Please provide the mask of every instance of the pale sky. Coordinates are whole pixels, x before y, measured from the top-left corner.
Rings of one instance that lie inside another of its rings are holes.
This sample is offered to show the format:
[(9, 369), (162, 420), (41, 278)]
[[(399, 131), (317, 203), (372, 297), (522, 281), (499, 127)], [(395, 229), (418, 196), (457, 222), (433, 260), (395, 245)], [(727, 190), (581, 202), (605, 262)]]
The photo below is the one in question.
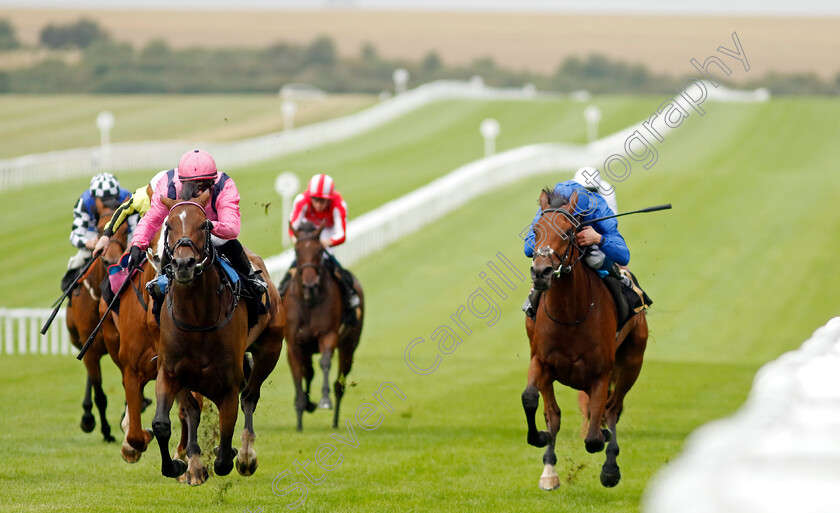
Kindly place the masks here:
[(386, 10), (454, 10), (575, 12), (661, 14), (773, 15), (840, 16), (840, 0), (808, 0), (786, 1), (748, 0), (714, 0), (692, 1), (666, 0), (636, 0), (632, 2), (623, 0), (388, 0), (155, 0), (0, 0), (0, 7), (31, 8), (92, 8), (115, 9), (229, 9), (233, 10), (256, 9), (282, 10), (287, 9), (320, 9), (334, 7)]

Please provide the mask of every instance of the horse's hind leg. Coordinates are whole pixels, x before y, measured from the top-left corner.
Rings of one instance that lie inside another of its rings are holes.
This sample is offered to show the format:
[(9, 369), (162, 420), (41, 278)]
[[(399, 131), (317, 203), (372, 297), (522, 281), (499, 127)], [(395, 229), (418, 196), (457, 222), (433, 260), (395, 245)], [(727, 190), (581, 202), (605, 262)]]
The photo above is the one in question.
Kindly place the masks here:
[[(180, 409), (183, 413), (182, 422), (186, 422), (186, 431), (187, 437), (185, 450), (185, 454), (188, 464), (185, 480), (190, 486), (197, 486), (203, 484), (207, 480), (209, 475), (207, 469), (201, 460), (201, 451), (197, 437), (197, 432), (200, 421), (201, 408), (195, 397), (185, 389), (180, 392), (178, 397), (180, 405)], [(183, 438), (179, 446), (184, 443)], [(184, 433), (182, 425), (182, 438)]]
[(162, 367), (158, 373), (155, 389), (156, 393), (156, 413), (152, 425), (155, 437), (157, 441), (161, 455), (161, 473), (166, 477), (178, 477), (187, 470), (187, 464), (180, 460), (172, 460), (169, 454), (168, 445), (171, 434), (171, 423), (169, 419), (169, 415), (178, 387), (172, 378), (168, 377)]
[(308, 401), (308, 394), (305, 394), (303, 386), (304, 360), (307, 356), (303, 355), (298, 345), (291, 339), (287, 344), (287, 355), (290, 366), (293, 383), (295, 390), (295, 398), (294, 405), (296, 414), (297, 426), (297, 431), (302, 431), (302, 420), (303, 412)]
[(333, 353), (337, 344), (337, 333), (329, 333), (321, 338), (319, 345), (321, 354), (320, 365), (323, 374), (322, 397), (317, 406), (323, 409), (332, 409), (333, 405), (330, 399), (330, 392), (329, 377)]
[(338, 350), (338, 357), (339, 365), (338, 374), (334, 386), (336, 402), (333, 419), (333, 428), (337, 428), (338, 423), (340, 406), (346, 386), (346, 378), (352, 368), (354, 347), (341, 345)]
[(235, 466), (240, 475), (249, 476), (255, 472), (258, 466), (258, 460), (253, 445), (255, 441), (255, 433), (253, 425), (253, 415), (260, 397), (261, 386), (264, 381), (273, 370), (280, 355), (280, 344), (276, 344), (276, 350), (268, 352), (264, 350), (255, 351), (254, 366), (250, 377), (241, 397), (241, 406), (245, 419), (245, 427), (241, 436), (242, 445), (236, 457)]
[(228, 392), (228, 394), (216, 403), (219, 411), (220, 444), (216, 448), (216, 458), (214, 462), (214, 471), (216, 475), (223, 476), (228, 475), (231, 471), (233, 467), (233, 461), (237, 454), (236, 449), (232, 448), (231, 444), (237, 418), (239, 402), (238, 391), (234, 388)]
[(556, 472), (555, 467), (557, 459), (555, 452), (555, 444), (561, 421), (561, 412), (555, 397), (552, 383), (549, 383), (540, 391), (543, 398), (545, 419), (549, 437), (549, 442), (543, 457), (544, 469), (539, 485), (541, 489), (549, 491), (559, 487), (559, 477)]
[[(104, 441), (109, 442), (115, 442), (115, 438), (111, 434), (111, 429), (106, 417), (107, 402), (107, 398), (102, 387), (102, 382), (100, 360), (103, 352), (94, 350), (97, 348), (93, 348), (85, 354), (83, 360), (88, 373), (89, 387), (86, 394), (86, 400), (89, 401), (90, 387), (93, 391), (93, 401), (97, 408), (100, 418), (100, 428)], [(103, 344), (100, 339), (96, 345)], [(90, 411), (87, 406), (86, 413)]]
[(615, 375), (616, 379), (614, 389), (607, 404), (605, 415), (606, 423), (612, 433), (612, 437), (606, 448), (606, 459), (601, 471), (600, 478), (602, 485), (606, 487), (614, 487), (620, 482), (621, 475), (617, 460), (619, 449), (617, 438), (616, 426), (623, 409), (624, 398), (636, 381), (641, 370), (644, 351), (646, 346), (647, 332), (646, 324), (638, 326), (620, 347), (616, 355)]
[(80, 426), (83, 432), (88, 433), (92, 432), (96, 424), (95, 418), (92, 412), (93, 403), (91, 397), (92, 386), (89, 374), (86, 378), (85, 392), (82, 405), (83, 409), (83, 414), (81, 419)]

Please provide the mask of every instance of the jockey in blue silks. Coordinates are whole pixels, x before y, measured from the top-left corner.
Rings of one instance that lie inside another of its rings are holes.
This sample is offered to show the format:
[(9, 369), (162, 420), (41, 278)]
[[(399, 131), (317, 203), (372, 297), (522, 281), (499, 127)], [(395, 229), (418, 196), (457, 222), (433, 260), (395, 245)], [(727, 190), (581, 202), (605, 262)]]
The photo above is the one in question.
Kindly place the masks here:
[[(617, 220), (612, 218), (599, 221), (585, 227), (576, 233), (576, 240), (579, 245), (588, 248), (584, 261), (598, 272), (601, 277), (607, 276), (615, 263), (625, 267), (629, 262), (630, 254), (623, 236), (619, 233)], [(578, 191), (578, 198), (574, 214), (580, 215), (581, 223), (615, 214), (601, 195), (572, 180), (556, 184), (554, 194), (569, 198)], [(534, 253), (535, 234), (532, 228), (525, 239), (524, 252), (527, 257), (532, 258)], [(530, 316), (534, 317), (537, 298), (532, 292), (522, 309)], [(541, 217), (541, 209), (538, 209), (531, 226), (535, 225)]]

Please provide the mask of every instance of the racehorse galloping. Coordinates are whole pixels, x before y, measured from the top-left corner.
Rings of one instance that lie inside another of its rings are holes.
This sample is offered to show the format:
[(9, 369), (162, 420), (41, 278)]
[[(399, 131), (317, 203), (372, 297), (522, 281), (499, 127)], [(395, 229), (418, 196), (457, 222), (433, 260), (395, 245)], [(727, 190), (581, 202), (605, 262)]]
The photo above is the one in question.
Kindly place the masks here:
[[(100, 284), (106, 275), (106, 267), (119, 259), (121, 252), (125, 250), (127, 238), (127, 224), (110, 238), (112, 243), (107, 251), (90, 268), (81, 282), (71, 293), (71, 300), (66, 312), (66, 325), (69, 331), (72, 344), (80, 349), (100, 320), (99, 308), (101, 296)], [(92, 413), (91, 391), (100, 416), (100, 428), (105, 442), (115, 442), (110, 426), (106, 419), (107, 398), (102, 388), (102, 380), (100, 360), (107, 352), (101, 331), (96, 337), (83, 358), (83, 362), (87, 372), (87, 378), (81, 424), (82, 431), (91, 432), (95, 426), (95, 419)], [(99, 217), (98, 228), (100, 236), (115, 210), (103, 204), (101, 198), (96, 198), (96, 206)]]
[[(527, 386), (522, 396), (528, 427), (527, 442), (537, 447), (547, 447), (543, 459), (545, 466), (540, 482), (541, 489), (550, 490), (559, 487), (559, 479), (554, 468), (556, 457), (554, 449), (561, 413), (556, 401), (553, 388), (554, 380), (583, 392), (589, 396), (588, 427), (584, 443), (589, 453), (602, 451), (607, 442), (606, 459), (600, 475), (601, 483), (608, 488), (617, 485), (621, 476), (616, 460), (619, 450), (616, 432), (616, 425), (623, 408), (624, 397), (635, 382), (640, 372), (648, 335), (648, 329), (644, 312), (637, 314), (617, 333), (617, 318), (615, 302), (601, 279), (591, 268), (580, 262), (583, 256), (582, 250), (575, 241), (575, 230), (579, 223), (575, 221), (576, 193), (569, 201), (545, 189), (538, 199), (543, 213), (533, 229), (536, 235), (532, 275), (536, 289), (545, 291), (535, 321), (526, 318), (526, 329), (530, 342), (531, 354)], [(534, 420), (541, 393), (543, 400), (547, 431), (538, 431)]]
[(126, 401), (126, 415), (122, 422), (125, 436), (121, 449), (121, 456), (127, 463), (134, 463), (138, 461), (152, 438), (151, 430), (142, 430), (141, 413), (146, 405), (143, 395), (145, 385), (156, 377), (157, 373), (156, 351), (155, 346), (159, 337), (159, 328), (151, 312), (151, 299), (144, 285), (157, 274), (151, 262), (147, 260), (143, 267), (131, 277), (131, 282), (120, 298), (118, 314), (112, 311), (111, 315), (118, 332), (114, 333), (105, 326), (103, 330), (107, 349), (121, 371)]
[[(339, 368), (334, 387), (336, 402), (332, 425), (337, 428), (340, 405), (344, 393), (346, 378), (352, 367), (354, 353), (359, 343), (363, 323), (364, 299), (360, 283), (354, 278), (354, 287), (360, 299), (358, 320), (355, 326), (341, 325), (342, 299), (339, 287), (332, 275), (322, 263), (325, 249), (319, 239), (323, 226), (317, 228), (309, 223), (303, 223), (298, 230), (293, 230), (296, 240), (295, 248), (298, 270), (283, 300), (287, 318), (285, 333), (288, 358), (295, 386), (295, 407), (297, 418), (297, 430), (301, 432), (303, 411), (315, 411), (316, 405), (309, 400), (310, 387), (314, 374), (312, 358), (315, 353), (321, 353), (320, 364), (323, 374), (322, 398), (318, 406), (331, 409), (329, 375), (333, 352), (338, 348)], [(307, 383), (305, 393), (302, 382), (304, 377)]]
[[(227, 475), (233, 467), (235, 456), (237, 469), (241, 475), (252, 475), (258, 466), (254, 448), (253, 414), (260, 395), (260, 386), (273, 369), (280, 354), (285, 320), (277, 289), (269, 283), (270, 312), (260, 316), (257, 324), (249, 330), (247, 306), (239, 302), (233, 289), (223, 283), (220, 268), (213, 263), (219, 257), (210, 240), (211, 224), (202, 205), (206, 203), (209, 196), (207, 191), (195, 201), (160, 200), (170, 210), (164, 233), (165, 250), (171, 265), (167, 273), (170, 283), (160, 317), (160, 338), (156, 387), (157, 410), (152, 427), (161, 452), (163, 476), (178, 477), (186, 471), (189, 484), (202, 484), (207, 477), (207, 471), (200, 459), (197, 432), (200, 410), (190, 391), (199, 393), (217, 404), (219, 415), (220, 444), (217, 448), (214, 470), (217, 475)], [(171, 431), (169, 412), (176, 396), (186, 409), (189, 439), (186, 451), (190, 466), (178, 459), (172, 460), (167, 451)], [(246, 349), (253, 355), (254, 365), (242, 394), (242, 408), (245, 418), (245, 428), (242, 434), (242, 448), (237, 452), (231, 445), (237, 414), (240, 387), (244, 380), (243, 360)], [(263, 261), (251, 253), (252, 262), (265, 273)]]

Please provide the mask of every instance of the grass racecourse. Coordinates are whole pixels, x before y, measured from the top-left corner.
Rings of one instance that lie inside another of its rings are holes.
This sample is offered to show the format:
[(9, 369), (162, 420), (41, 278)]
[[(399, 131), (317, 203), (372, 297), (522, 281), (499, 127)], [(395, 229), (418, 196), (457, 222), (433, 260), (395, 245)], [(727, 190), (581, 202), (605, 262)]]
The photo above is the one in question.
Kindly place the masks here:
[[(4, 405), (0, 423), (0, 511), (126, 511), (277, 512), (301, 498), (297, 511), (485, 511), (637, 512), (648, 480), (679, 451), (686, 436), (701, 424), (735, 411), (745, 398), (758, 366), (797, 346), (836, 313), (840, 280), (829, 260), (840, 248), (840, 217), (834, 148), (840, 103), (830, 100), (789, 98), (761, 104), (708, 104), (706, 116), (693, 115), (658, 146), (658, 162), (648, 171), (636, 165), (628, 179), (616, 185), (620, 209), (629, 210), (671, 201), (673, 211), (623, 218), (619, 224), (632, 253), (631, 265), (654, 301), (646, 363), (618, 425), (623, 479), (616, 489), (602, 489), (597, 477), (604, 456), (585, 453), (573, 391), (557, 386), (564, 416), (557, 447), (561, 489), (550, 493), (538, 490), (542, 450), (527, 446), (521, 402), (529, 353), (520, 307), (528, 288), (524, 282), (497, 303), (498, 319), (463, 315), (470, 332), (456, 331), (463, 342), (427, 376), (413, 374), (402, 360), (407, 343), (442, 326), (478, 287), (488, 288), (479, 275), (500, 252), (528, 274), (518, 234), (534, 213), (539, 188), (569, 176), (562, 173), (527, 179), (479, 199), (353, 267), (366, 289), (368, 317), (342, 410), (358, 442), (354, 449), (331, 438), (332, 434), (351, 437), (346, 425), (333, 432), (326, 411), (304, 417), (304, 433), (294, 431), (293, 392), (285, 355), (266, 385), (255, 418), (260, 469), (251, 478), (212, 476), (204, 486), (192, 489), (161, 477), (155, 443), (137, 464), (129, 466), (119, 458), (119, 447), (78, 430), (84, 370), (72, 357), (0, 355), (0, 388)], [(560, 101), (544, 103), (450, 102), (431, 106), (354, 140), (232, 171), (243, 195), (243, 242), (265, 255), (279, 251), (279, 208), (270, 184), (279, 170), (333, 173), (355, 216), (480, 156), (479, 121), (492, 115), (501, 122), (500, 149), (553, 140), (582, 141), (581, 105)], [(1, 228), (0, 302), (4, 307), (45, 306), (58, 294), (57, 281), (72, 250), (66, 241), (72, 204), (87, 182), (83, 179), (0, 194), (6, 221)], [(603, 134), (648, 117), (664, 98), (597, 98), (604, 112)], [(353, 413), (387, 381), (398, 387), (406, 400), (386, 392), (394, 411), (380, 410), (382, 423), (372, 430), (361, 429)], [(122, 393), (115, 367), (103, 361), (112, 425), (118, 421)], [(314, 463), (317, 448), (328, 441), (340, 448), (326, 473)], [(428, 367), (436, 359), (433, 342), (416, 346), (414, 362)], [(119, 177), (131, 188), (148, 178), (150, 172)], [(296, 465), (307, 465), (317, 485), (296, 473)]]

